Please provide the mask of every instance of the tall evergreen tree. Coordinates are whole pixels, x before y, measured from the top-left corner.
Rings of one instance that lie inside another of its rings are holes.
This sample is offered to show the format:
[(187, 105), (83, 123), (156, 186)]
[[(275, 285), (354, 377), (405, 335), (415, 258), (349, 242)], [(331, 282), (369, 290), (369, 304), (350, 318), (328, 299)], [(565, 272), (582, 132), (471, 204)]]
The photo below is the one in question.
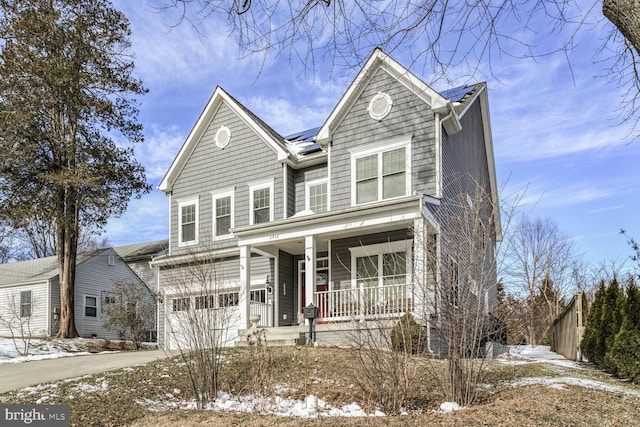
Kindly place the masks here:
[(133, 157), (133, 144), (142, 141), (141, 125), (137, 121), (137, 104), (134, 97), (145, 92), (141, 82), (133, 77), (133, 63), (128, 55), (130, 31), (127, 18), (114, 8), (109, 0), (0, 0), (0, 216), (18, 226), (32, 218), (46, 218), (55, 225), (61, 299), (60, 337), (77, 337), (74, 319), (74, 289), (77, 246), (81, 228), (103, 226), (109, 217), (122, 214), (132, 196), (140, 196), (150, 190), (142, 167)]
[(604, 297), (602, 309), (601, 322), (600, 339), (603, 344), (602, 353), (600, 353), (596, 363), (615, 374), (615, 366), (609, 362), (606, 355), (613, 346), (614, 339), (621, 327), (623, 318), (622, 312), (625, 299), (624, 293), (621, 289), (617, 277), (614, 276), (606, 290)]
[(602, 316), (603, 304), (606, 291), (605, 281), (601, 280), (588, 313), (586, 326), (583, 338), (581, 342), (581, 350), (583, 355), (590, 361), (594, 363), (602, 362), (606, 352), (602, 338), (601, 332), (602, 326)]
[(635, 382), (640, 382), (640, 291), (632, 278), (630, 278), (626, 292), (626, 300), (622, 309), (623, 319), (621, 329), (615, 337), (614, 341), (605, 358), (608, 366), (613, 366), (615, 372), (618, 376), (629, 378)]

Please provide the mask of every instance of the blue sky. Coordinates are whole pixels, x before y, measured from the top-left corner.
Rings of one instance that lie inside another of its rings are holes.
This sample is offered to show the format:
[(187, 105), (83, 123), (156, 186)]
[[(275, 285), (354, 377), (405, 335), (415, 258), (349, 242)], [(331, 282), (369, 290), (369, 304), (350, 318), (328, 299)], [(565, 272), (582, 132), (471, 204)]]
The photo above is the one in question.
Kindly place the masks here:
[[(551, 218), (573, 241), (578, 251), (591, 263), (626, 261), (631, 252), (624, 237), (618, 234), (621, 227), (640, 240), (640, 141), (632, 141), (629, 125), (621, 124), (617, 111), (624, 89), (605, 81), (606, 65), (593, 57), (601, 42), (597, 32), (591, 31), (576, 39), (574, 51), (569, 54), (570, 66), (563, 54), (526, 59), (495, 55), (490, 64), (482, 62), (475, 81), (487, 81), (498, 183), (505, 188), (503, 196), (526, 188), (520, 210), (534, 217)], [(150, 91), (141, 100), (140, 120), (143, 124), (146, 141), (136, 148), (136, 155), (146, 168), (148, 179), (156, 188), (217, 85), (221, 86), (283, 135), (322, 125), (358, 69), (334, 68), (330, 74), (320, 61), (315, 74), (304, 71), (301, 63), (272, 56), (239, 59), (237, 44), (226, 35), (223, 24), (209, 20), (197, 30), (186, 24), (170, 29), (167, 17), (140, 2), (117, 0), (113, 3), (123, 10), (131, 22), (132, 40), (137, 75)], [(117, 245), (166, 238), (168, 234), (168, 198), (156, 189), (152, 193), (130, 203), (127, 213), (110, 221), (105, 231), (112, 244)], [(435, 81), (425, 67), (409, 68), (438, 91), (468, 82), (467, 69), (452, 70), (453, 82)], [(540, 46), (551, 40), (561, 40), (567, 34), (555, 34), (531, 42)], [(408, 67), (410, 60), (398, 51), (393, 57)]]

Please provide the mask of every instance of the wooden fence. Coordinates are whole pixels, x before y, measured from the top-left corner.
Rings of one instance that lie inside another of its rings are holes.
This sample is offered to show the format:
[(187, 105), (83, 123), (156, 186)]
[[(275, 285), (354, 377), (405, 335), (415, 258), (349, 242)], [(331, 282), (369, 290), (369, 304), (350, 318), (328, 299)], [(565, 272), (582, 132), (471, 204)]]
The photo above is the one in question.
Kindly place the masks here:
[(551, 349), (557, 353), (562, 355), (567, 359), (581, 361), (580, 343), (584, 333), (584, 329), (586, 318), (586, 299), (584, 294), (580, 293), (575, 295), (565, 309), (555, 320), (551, 329)]

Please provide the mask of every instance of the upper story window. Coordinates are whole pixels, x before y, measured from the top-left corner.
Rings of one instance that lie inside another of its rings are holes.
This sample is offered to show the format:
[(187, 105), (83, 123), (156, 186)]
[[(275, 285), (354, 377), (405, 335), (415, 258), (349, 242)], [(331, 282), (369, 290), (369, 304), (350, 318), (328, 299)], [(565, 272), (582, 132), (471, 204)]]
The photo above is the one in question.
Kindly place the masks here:
[(305, 209), (313, 211), (315, 213), (322, 213), (328, 211), (328, 190), (327, 179), (323, 180), (315, 181), (306, 184), (306, 204)]
[(273, 221), (273, 182), (250, 185), (250, 204), (251, 208), (250, 217), (250, 224), (258, 224)]
[(179, 225), (179, 245), (183, 245), (197, 243), (198, 239), (198, 199), (191, 200), (182, 202), (178, 204)]
[(402, 139), (372, 150), (352, 154), (352, 191), (354, 204), (362, 204), (405, 196), (410, 193), (410, 138), (403, 137)]
[(230, 237), (231, 235), (230, 229), (234, 227), (234, 194), (233, 190), (217, 193), (212, 193), (213, 203), (214, 221), (213, 225), (215, 238), (226, 237)]

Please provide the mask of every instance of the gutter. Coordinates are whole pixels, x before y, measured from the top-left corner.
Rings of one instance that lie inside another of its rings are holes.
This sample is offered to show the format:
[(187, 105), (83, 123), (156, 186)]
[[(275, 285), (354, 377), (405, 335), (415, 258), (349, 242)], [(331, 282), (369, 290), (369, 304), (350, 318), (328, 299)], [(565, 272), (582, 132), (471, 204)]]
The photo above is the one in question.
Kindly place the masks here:
[(449, 135), (454, 135), (461, 131), (462, 127), (455, 109), (451, 100), (447, 100), (445, 106), (434, 109), (433, 112), (439, 115), (444, 114), (448, 114), (445, 116), (440, 118), (440, 123), (442, 124)]

